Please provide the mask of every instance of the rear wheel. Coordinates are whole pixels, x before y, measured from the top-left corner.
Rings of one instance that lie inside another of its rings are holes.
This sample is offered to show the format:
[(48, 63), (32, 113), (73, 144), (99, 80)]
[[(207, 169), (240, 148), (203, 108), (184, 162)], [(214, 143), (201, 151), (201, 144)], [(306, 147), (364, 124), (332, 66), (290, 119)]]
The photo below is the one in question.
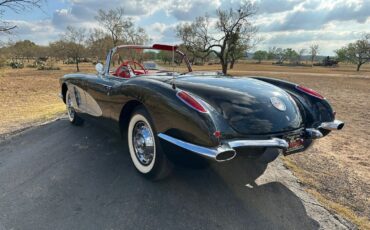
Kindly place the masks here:
[(78, 126), (83, 124), (84, 120), (80, 117), (79, 117), (77, 113), (73, 107), (73, 101), (69, 90), (67, 90), (66, 95), (66, 103), (68, 118), (71, 123)]
[(162, 150), (154, 128), (153, 124), (149, 115), (143, 106), (139, 106), (133, 113), (130, 120), (128, 130), (128, 142), (130, 155), (133, 163), (138, 172), (150, 179), (155, 180), (161, 179), (165, 177), (170, 173), (172, 166), (167, 157)]

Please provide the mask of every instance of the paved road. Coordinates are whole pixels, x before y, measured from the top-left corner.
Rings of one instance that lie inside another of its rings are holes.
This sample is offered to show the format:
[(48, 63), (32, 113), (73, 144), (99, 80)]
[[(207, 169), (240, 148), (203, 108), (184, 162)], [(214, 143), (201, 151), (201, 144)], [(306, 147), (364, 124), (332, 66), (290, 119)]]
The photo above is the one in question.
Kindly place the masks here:
[[(245, 160), (241, 159), (220, 165), (213, 165), (206, 169), (176, 168), (172, 176), (165, 181), (151, 182), (143, 178), (135, 171), (126, 148), (119, 139), (112, 136), (107, 131), (87, 122), (83, 127), (70, 126), (65, 119), (50, 124), (28, 130), (0, 143), (0, 229), (211, 229), (316, 229), (325, 226), (308, 215), (302, 200), (281, 182), (272, 181), (257, 185), (252, 182), (265, 171), (265, 167), (252, 164)], [(331, 218), (323, 217), (326, 221)]]

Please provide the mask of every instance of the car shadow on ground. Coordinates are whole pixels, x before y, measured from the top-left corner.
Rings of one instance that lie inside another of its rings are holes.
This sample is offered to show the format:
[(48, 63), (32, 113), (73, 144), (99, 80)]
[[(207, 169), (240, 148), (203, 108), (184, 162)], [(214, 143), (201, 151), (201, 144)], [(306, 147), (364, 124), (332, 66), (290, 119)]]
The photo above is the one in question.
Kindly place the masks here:
[(120, 139), (92, 123), (86, 122), (83, 127), (72, 127), (65, 119), (24, 133), (0, 144), (0, 227), (20, 229), (226, 229), (317, 229), (320, 225), (308, 216), (301, 201), (296, 195), (280, 182), (275, 182), (257, 185), (253, 182), (266, 170), (266, 165), (257, 165), (242, 157), (223, 164), (214, 164), (204, 169), (195, 169), (184, 167), (176, 167), (171, 176), (165, 180), (157, 182), (148, 181), (135, 171), (126, 148)]

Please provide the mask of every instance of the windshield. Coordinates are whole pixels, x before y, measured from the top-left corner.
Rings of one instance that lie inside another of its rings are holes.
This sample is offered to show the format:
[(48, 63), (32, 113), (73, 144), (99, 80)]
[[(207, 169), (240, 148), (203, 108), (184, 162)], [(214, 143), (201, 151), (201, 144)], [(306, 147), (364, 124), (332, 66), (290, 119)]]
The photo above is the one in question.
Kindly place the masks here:
[(176, 52), (164, 50), (146, 49), (138, 48), (139, 49), (129, 48), (130, 49), (124, 48), (119, 49), (112, 55), (110, 63), (110, 74), (119, 77), (128, 78), (133, 76), (144, 75), (159, 75), (163, 74), (170, 75), (174, 75), (183, 74), (189, 72), (189, 69), (186, 62), (186, 57), (180, 52)]

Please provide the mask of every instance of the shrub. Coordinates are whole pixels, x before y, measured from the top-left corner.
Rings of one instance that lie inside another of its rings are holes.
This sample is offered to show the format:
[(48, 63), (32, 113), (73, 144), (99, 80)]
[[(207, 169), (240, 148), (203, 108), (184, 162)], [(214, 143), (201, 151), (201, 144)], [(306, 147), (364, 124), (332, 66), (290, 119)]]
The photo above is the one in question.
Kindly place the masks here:
[(14, 69), (20, 69), (24, 68), (24, 64), (22, 62), (16, 61), (11, 61), (9, 64), (10, 67)]
[(42, 65), (44, 66), (40, 66), (36, 69), (39, 70), (60, 70), (60, 67), (48, 66)]
[(4, 56), (0, 56), (0, 68), (5, 66), (6, 64), (6, 58)]
[(54, 62), (50, 59), (49, 60), (45, 62), (41, 62), (41, 60), (38, 64), (38, 65), (37, 69), (40, 70), (60, 70), (60, 68), (56, 66), (54, 66)]

